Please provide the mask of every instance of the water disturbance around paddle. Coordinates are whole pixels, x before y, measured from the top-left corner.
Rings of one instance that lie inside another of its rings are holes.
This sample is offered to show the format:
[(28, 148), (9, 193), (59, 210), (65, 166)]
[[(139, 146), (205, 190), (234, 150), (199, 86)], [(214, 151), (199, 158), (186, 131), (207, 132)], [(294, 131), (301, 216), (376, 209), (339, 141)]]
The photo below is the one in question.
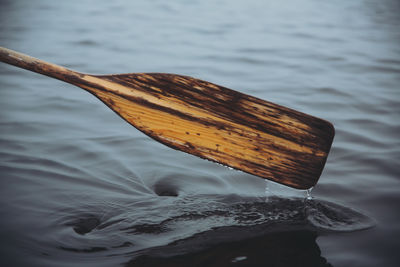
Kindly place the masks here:
[[(196, 253), (223, 243), (240, 242), (254, 238), (277, 233), (292, 231), (304, 231), (320, 235), (332, 233), (356, 231), (371, 228), (374, 224), (373, 220), (359, 212), (337, 204), (321, 200), (300, 198), (284, 198), (271, 195), (266, 203), (263, 198), (247, 197), (235, 195), (187, 195), (182, 197), (164, 196), (162, 203), (155, 203), (154, 199), (150, 198), (134, 201), (128, 206), (123, 207), (116, 205), (110, 210), (103, 210), (97, 214), (90, 206), (80, 210), (65, 209), (55, 212), (54, 216), (58, 218), (54, 223), (63, 227), (58, 227), (59, 233), (54, 235), (61, 238), (57, 240), (59, 252), (68, 254), (97, 252), (106, 257), (113, 255), (125, 255), (134, 259), (142, 255), (154, 255), (154, 247), (166, 257)], [(176, 242), (186, 244), (172, 247), (166, 246)], [(69, 232), (70, 238), (64, 238), (64, 234)], [(92, 241), (97, 246), (89, 246)]]

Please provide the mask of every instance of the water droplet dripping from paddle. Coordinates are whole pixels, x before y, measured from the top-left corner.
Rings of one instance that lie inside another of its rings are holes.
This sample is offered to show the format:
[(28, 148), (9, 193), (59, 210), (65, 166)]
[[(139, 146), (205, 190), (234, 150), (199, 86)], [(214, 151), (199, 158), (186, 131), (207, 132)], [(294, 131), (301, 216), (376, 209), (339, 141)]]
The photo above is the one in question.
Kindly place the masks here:
[(312, 186), (311, 188), (307, 189), (306, 192), (306, 200), (312, 200), (313, 198), (311, 194), (311, 192), (313, 188)]

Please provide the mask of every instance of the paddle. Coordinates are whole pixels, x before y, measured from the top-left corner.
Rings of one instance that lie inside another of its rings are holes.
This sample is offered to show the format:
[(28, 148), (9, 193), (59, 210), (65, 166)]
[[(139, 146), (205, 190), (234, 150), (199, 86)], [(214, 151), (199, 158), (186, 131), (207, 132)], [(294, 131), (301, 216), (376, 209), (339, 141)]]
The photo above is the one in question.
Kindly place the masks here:
[(316, 184), (320, 176), (332, 143), (334, 134), (334, 127), (327, 121), (220, 86), (191, 77), (172, 74), (154, 73), (137, 73), (106, 75), (92, 75), (79, 73), (5, 48), (0, 48), (0, 60), (6, 63), (58, 79), (80, 87), (94, 95), (129, 123), (150, 137), (172, 148), (264, 178), (299, 189), (308, 189)]

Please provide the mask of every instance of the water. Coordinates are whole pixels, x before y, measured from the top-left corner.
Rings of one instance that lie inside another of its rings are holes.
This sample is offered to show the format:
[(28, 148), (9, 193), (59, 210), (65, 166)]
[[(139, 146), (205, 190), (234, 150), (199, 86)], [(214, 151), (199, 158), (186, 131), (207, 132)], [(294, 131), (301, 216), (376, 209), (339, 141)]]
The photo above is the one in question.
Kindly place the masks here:
[(269, 200), (269, 198), (271, 194), (269, 187), (269, 182), (270, 184), (269, 180), (265, 180), (265, 202), (268, 202)]
[(52, 79), (0, 64), (0, 258), (2, 266), (155, 266), (163, 264), (177, 265), (222, 266), (245, 264), (288, 266), (303, 262), (305, 266), (398, 266), (400, 189), (399, 170), (400, 97), (399, 93), (400, 75), (400, 9), (398, 0), (318, 1), (314, 0), (282, 1), (61, 1), (3, 1), (0, 10), (0, 45), (83, 72), (99, 74), (133, 72), (165, 72), (189, 75), (219, 84), (329, 120), (336, 126), (336, 135), (326, 167), (309, 201), (306, 192), (291, 190), (268, 181), (267, 202), (264, 180), (169, 149), (146, 137), (127, 124), (94, 97), (80, 89)]

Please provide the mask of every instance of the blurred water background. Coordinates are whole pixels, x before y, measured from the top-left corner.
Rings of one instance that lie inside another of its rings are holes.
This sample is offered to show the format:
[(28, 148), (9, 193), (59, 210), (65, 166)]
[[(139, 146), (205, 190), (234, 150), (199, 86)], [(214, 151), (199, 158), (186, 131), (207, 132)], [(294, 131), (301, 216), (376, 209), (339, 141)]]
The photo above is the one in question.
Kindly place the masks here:
[(304, 200), (304, 193), (267, 183), (261, 179), (211, 163), (160, 145), (126, 123), (93, 96), (71, 85), (4, 64), (0, 64), (0, 262), (2, 266), (116, 266), (121, 264), (135, 266), (202, 266), (240, 266), (254, 264), (268, 266), (399, 266), (400, 232), (400, 180), (399, 171), (400, 149), (400, 2), (396, 0), (319, 1), (315, 0), (277, 1), (248, 0), (100, 1), (0, 0), (0, 45), (82, 72), (97, 74), (136, 72), (165, 72), (189, 75), (234, 89), (329, 120), (336, 126), (336, 135), (326, 167), (318, 184), (313, 191), (314, 200)]

